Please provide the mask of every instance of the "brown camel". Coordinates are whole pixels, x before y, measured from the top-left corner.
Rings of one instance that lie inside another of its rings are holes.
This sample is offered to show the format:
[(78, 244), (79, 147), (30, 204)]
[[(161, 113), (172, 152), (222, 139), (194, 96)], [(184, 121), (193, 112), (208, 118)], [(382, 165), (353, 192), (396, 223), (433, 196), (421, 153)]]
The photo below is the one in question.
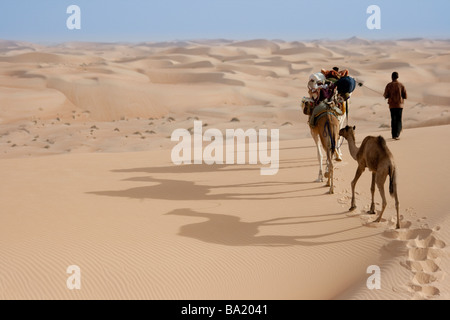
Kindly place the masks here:
[(326, 151), (327, 159), (327, 171), (324, 177), (328, 178), (327, 184), (330, 188), (330, 194), (334, 194), (334, 185), (333, 178), (334, 174), (333, 157), (336, 151), (337, 147), (337, 142), (339, 138), (338, 134), (339, 132), (339, 123), (338, 119), (335, 115), (330, 112), (328, 112), (319, 118), (315, 127), (311, 129), (311, 133), (315, 141), (319, 151), (320, 170), (318, 182), (322, 182), (320, 181), (322, 174), (322, 166), (320, 145), (318, 140), (320, 139), (321, 144)]
[[(321, 143), (320, 133), (324, 132), (323, 128), (319, 130), (318, 126), (314, 127), (311, 126), (311, 119), (313, 112), (316, 107), (316, 104), (312, 98), (308, 101), (306, 100), (304, 104), (304, 114), (309, 115), (310, 131), (316, 145), (319, 164), (319, 172), (318, 179), (314, 182), (318, 182), (320, 183), (324, 181), (323, 166), (323, 153), (322, 148), (326, 150), (328, 146)], [(338, 123), (339, 121), (339, 126), (337, 130), (333, 130), (333, 134), (334, 132), (338, 133), (341, 128), (344, 128), (345, 116), (336, 114), (336, 111), (329, 106), (328, 112), (330, 112), (337, 117)], [(336, 148), (336, 152), (334, 153), (336, 156), (335, 160), (341, 163), (342, 159), (342, 154), (340, 148), (341, 143), (335, 143)], [(324, 177), (328, 178), (328, 166)], [(336, 135), (337, 139), (340, 138)]]
[(355, 197), (355, 189), (357, 182), (367, 167), (372, 173), (372, 184), (371, 188), (372, 198), (371, 208), (368, 214), (375, 214), (375, 204), (374, 200), (375, 190), (375, 185), (377, 185), (383, 201), (381, 214), (375, 222), (379, 223), (381, 220), (387, 205), (384, 187), (388, 174), (390, 177), (390, 195), (395, 198), (397, 214), (397, 229), (400, 229), (399, 207), (399, 203), (397, 191), (397, 184), (396, 169), (393, 156), (387, 146), (385, 139), (382, 137), (366, 137), (359, 149), (356, 145), (355, 138), (355, 133), (356, 127), (350, 127), (348, 126), (340, 131), (339, 135), (345, 138), (348, 142), (351, 156), (358, 162), (358, 167), (355, 178), (352, 182), (352, 203), (350, 211), (356, 210)]

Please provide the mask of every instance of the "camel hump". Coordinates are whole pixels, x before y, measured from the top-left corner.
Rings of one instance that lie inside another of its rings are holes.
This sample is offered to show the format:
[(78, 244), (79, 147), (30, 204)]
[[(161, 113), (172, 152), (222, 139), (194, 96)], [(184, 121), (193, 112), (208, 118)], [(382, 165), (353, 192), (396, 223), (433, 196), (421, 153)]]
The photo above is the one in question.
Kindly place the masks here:
[(388, 147), (387, 143), (384, 137), (380, 136), (378, 138), (378, 143), (382, 150), (386, 151), (385, 152), (393, 163), (394, 160), (393, 159), (393, 156), (389, 148)]
[(378, 142), (382, 149), (383, 149), (387, 152), (390, 152), (388, 147), (387, 144), (387, 143), (384, 137), (380, 136), (378, 138)]

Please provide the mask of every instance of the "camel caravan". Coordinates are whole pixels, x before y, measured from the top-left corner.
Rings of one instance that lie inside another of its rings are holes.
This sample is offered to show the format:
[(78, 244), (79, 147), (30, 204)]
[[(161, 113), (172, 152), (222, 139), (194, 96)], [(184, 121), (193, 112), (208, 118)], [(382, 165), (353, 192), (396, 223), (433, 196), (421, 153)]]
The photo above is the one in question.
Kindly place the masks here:
[[(390, 179), (390, 185), (389, 189), (391, 196), (395, 198), (397, 214), (397, 229), (400, 229), (399, 204), (397, 189), (396, 169), (393, 157), (383, 137), (366, 137), (359, 149), (356, 145), (355, 134), (356, 127), (348, 127), (349, 106), (348, 102), (356, 87), (356, 80), (349, 76), (349, 70), (341, 71), (336, 67), (329, 71), (325, 70), (311, 75), (308, 82), (309, 96), (302, 99), (302, 106), (304, 114), (309, 116), (309, 124), (312, 136), (316, 144), (319, 163), (319, 175), (316, 182), (323, 182), (327, 177), (327, 186), (330, 187), (329, 193), (334, 195), (334, 170), (333, 159), (339, 162), (343, 160), (340, 148), (344, 138), (348, 141), (351, 156), (358, 162), (357, 174), (351, 184), (352, 190), (352, 201), (350, 211), (356, 210), (355, 190), (357, 182), (367, 167), (372, 173), (372, 184), (371, 189), (372, 199), (371, 208), (368, 214), (376, 215), (374, 196), (377, 185), (382, 198), (382, 210), (379, 217), (375, 222), (380, 223), (387, 205), (384, 187), (388, 175)], [(323, 172), (323, 148), (326, 152), (327, 162), (325, 174)], [(345, 123), (347, 118), (347, 126)]]

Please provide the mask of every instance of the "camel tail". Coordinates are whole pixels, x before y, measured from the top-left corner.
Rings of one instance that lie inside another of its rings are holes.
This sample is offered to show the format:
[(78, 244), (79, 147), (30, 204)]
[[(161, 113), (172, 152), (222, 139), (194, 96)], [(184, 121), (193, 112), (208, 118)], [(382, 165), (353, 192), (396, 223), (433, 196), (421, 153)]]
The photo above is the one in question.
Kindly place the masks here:
[(396, 168), (394, 164), (392, 159), (392, 155), (388, 147), (385, 139), (381, 136), (377, 138), (380, 145), (385, 151), (385, 152), (391, 159), (392, 160), (390, 165), (389, 166), (389, 172), (390, 182), (389, 191), (391, 196), (394, 197), (397, 191), (397, 179)]
[(390, 184), (389, 191), (391, 196), (394, 197), (397, 191), (397, 175), (395, 166), (390, 166), (389, 171), (390, 180)]
[(332, 131), (329, 121), (327, 121), (326, 124), (326, 129), (328, 130), (328, 134), (330, 138), (331, 144), (331, 153), (333, 156), (336, 150), (336, 144), (335, 137), (335, 133), (333, 132)]

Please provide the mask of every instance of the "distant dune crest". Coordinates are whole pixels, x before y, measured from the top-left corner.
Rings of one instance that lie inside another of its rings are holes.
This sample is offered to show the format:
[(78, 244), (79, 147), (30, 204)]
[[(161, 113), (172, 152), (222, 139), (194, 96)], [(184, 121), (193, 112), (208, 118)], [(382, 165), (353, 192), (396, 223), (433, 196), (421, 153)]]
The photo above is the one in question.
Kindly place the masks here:
[[(258, 128), (282, 127), (281, 140), (309, 136), (299, 109), (299, 100), (307, 94), (306, 83), (310, 73), (336, 66), (347, 70), (365, 85), (354, 93), (351, 106), (351, 119), (366, 122), (366, 128), (379, 129), (389, 125), (389, 116), (385, 102), (380, 94), (389, 80), (391, 71), (398, 71), (411, 96), (407, 103), (406, 126), (415, 127), (447, 122), (450, 100), (449, 92), (446, 88), (450, 82), (448, 54), (450, 42), (425, 39), (406, 39), (398, 41), (374, 41), (355, 37), (342, 40), (319, 40), (306, 42), (258, 39), (241, 41), (219, 39), (165, 42), (107, 43), (71, 42), (45, 46), (19, 41), (0, 40), (0, 124), (27, 127), (30, 122), (43, 121), (54, 126), (60, 125), (71, 132), (77, 126), (89, 127), (103, 122), (123, 133), (128, 131), (110, 123), (127, 119), (159, 119), (162, 127), (163, 118), (201, 118), (207, 124), (225, 122), (238, 117), (243, 127)], [(164, 138), (160, 144), (165, 145), (169, 130), (161, 128), (139, 130), (152, 132), (152, 144), (158, 144), (154, 138)], [(92, 139), (95, 150), (111, 150), (107, 139)], [(7, 151), (16, 154), (22, 149), (16, 147)], [(50, 144), (54, 152), (65, 152)], [(136, 141), (133, 148), (142, 149)], [(33, 103), (29, 103), (27, 97), (33, 97)], [(189, 130), (190, 124), (180, 124)], [(23, 145), (21, 141), (10, 144)]]

